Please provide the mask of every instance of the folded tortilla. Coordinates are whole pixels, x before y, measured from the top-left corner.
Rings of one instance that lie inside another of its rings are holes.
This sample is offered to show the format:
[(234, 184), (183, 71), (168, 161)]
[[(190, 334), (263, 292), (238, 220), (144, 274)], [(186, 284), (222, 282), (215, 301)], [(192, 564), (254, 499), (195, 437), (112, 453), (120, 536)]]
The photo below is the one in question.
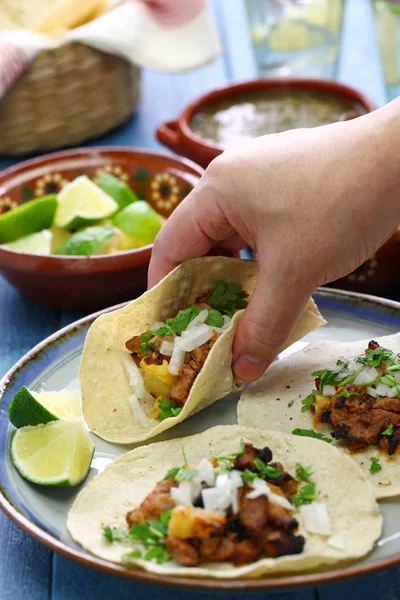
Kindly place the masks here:
[[(196, 567), (185, 567), (173, 560), (161, 565), (138, 559), (132, 565), (156, 573), (180, 576), (209, 577), (221, 579), (252, 578), (268, 575), (314, 570), (325, 565), (333, 565), (362, 557), (370, 551), (381, 533), (382, 521), (372, 490), (365, 476), (353, 461), (335, 448), (317, 441), (283, 434), (278, 432), (255, 430), (234, 425), (214, 427), (198, 435), (143, 446), (125, 454), (107, 467), (103, 473), (92, 479), (78, 495), (68, 515), (67, 527), (73, 539), (91, 553), (112, 562), (121, 562), (121, 555), (130, 549), (118, 543), (109, 543), (101, 533), (105, 524), (126, 528), (125, 514), (140, 504), (170, 468), (182, 463), (182, 446), (190, 464), (197, 464), (203, 457), (208, 458), (233, 452), (238, 448), (240, 441), (249, 442), (258, 447), (270, 447), (276, 461), (281, 462), (288, 473), (295, 473), (296, 463), (312, 467), (312, 479), (320, 493), (320, 500), (325, 502), (330, 516), (332, 530), (330, 538), (305, 532), (298, 512), (294, 514), (299, 523), (298, 533), (307, 538), (303, 554), (281, 557), (277, 559), (264, 558), (243, 566), (236, 567), (229, 563), (209, 563)], [(331, 546), (329, 540), (333, 537), (342, 541), (343, 549)]]
[[(332, 428), (329, 424), (319, 424), (315, 428), (312, 411), (301, 412), (301, 400), (308, 396), (315, 387), (315, 378), (311, 375), (314, 371), (333, 367), (338, 359), (348, 361), (363, 353), (367, 347), (370, 340), (364, 340), (356, 342), (344, 343), (321, 341), (311, 344), (303, 350), (273, 364), (264, 376), (257, 382), (249, 386), (242, 395), (238, 405), (238, 423), (244, 426), (265, 428), (290, 433), (296, 428), (318, 430), (333, 440), (331, 445), (320, 440), (321, 451), (325, 446), (332, 445), (337, 446), (361, 467), (372, 486), (377, 499), (400, 495), (400, 455), (390, 457), (379, 451), (377, 447), (371, 446), (364, 451), (357, 453), (349, 453), (344, 443), (333, 439), (330, 435)], [(381, 346), (389, 348), (396, 353), (400, 353), (400, 333), (375, 339)], [(370, 471), (372, 457), (378, 457), (382, 469), (373, 475)]]
[[(125, 342), (134, 335), (139, 335), (148, 330), (151, 324), (176, 315), (178, 311), (186, 306), (188, 299), (192, 301), (209, 291), (217, 281), (238, 283), (249, 295), (254, 290), (257, 274), (257, 262), (221, 257), (208, 257), (187, 261), (171, 272), (156, 286), (122, 309), (100, 316), (90, 328), (86, 340), (79, 374), (82, 392), (83, 412), (86, 422), (95, 434), (111, 442), (127, 444), (149, 439), (172, 427), (235, 390), (242, 389), (242, 383), (235, 379), (232, 372), (232, 343), (238, 323), (243, 311), (237, 311), (232, 319), (232, 324), (218, 339), (210, 351), (202, 369), (196, 378), (181, 413), (161, 422), (146, 416), (139, 424), (134, 415), (129, 399), (133, 393), (124, 365), (124, 360), (131, 360), (129, 352), (125, 349)], [(325, 323), (314, 302), (310, 299), (303, 314), (285, 344), (284, 348)], [(143, 406), (147, 416), (153, 408), (153, 401)]]

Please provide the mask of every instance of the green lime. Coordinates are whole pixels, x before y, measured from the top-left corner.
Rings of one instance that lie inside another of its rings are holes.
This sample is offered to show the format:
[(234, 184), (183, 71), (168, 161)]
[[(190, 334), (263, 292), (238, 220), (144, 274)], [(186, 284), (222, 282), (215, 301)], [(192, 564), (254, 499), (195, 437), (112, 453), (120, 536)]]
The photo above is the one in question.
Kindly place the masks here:
[(100, 176), (99, 187), (116, 201), (120, 210), (132, 203), (138, 201), (137, 197), (130, 187), (124, 183), (118, 178), (104, 171)]
[(113, 199), (90, 180), (87, 176), (83, 175), (66, 185), (57, 196), (58, 204), (54, 225), (59, 228), (75, 230), (97, 222), (102, 219), (106, 219), (115, 213), (118, 209), (118, 205)]
[(50, 195), (45, 197), (27, 202), (7, 212), (0, 216), (0, 243), (8, 243), (38, 232), (51, 227), (57, 207), (57, 200), (55, 195)]
[(154, 242), (155, 238), (162, 226), (162, 219), (146, 201), (138, 201), (131, 204), (117, 214), (113, 219), (113, 223), (117, 227), (130, 238), (135, 247), (145, 246)]
[(386, 1), (386, 3), (388, 7), (392, 12), (393, 13), (397, 15), (398, 14), (400, 14), (400, 3), (396, 3), (392, 1)]
[(4, 245), (4, 247), (14, 251), (39, 255), (47, 255), (51, 253), (52, 237), (52, 232), (48, 228), (38, 233), (31, 234)]
[(53, 421), (42, 425), (23, 427), (17, 430), (11, 439), (11, 458), (14, 465), (22, 477), (36, 484), (46, 486), (66, 486), (71, 487), (80, 484), (87, 476), (95, 449), (83, 420), (83, 419)]
[(45, 424), (51, 421), (62, 419), (74, 419), (81, 416), (80, 402), (78, 396), (73, 392), (66, 391), (52, 392), (45, 391), (41, 392), (30, 391), (27, 387), (23, 386), (15, 395), (8, 408), (8, 418), (14, 427), (19, 428), (26, 426), (34, 426), (40, 424)]
[(51, 253), (55, 253), (55, 252), (60, 245), (64, 242), (71, 236), (71, 232), (66, 231), (66, 230), (55, 227), (52, 227), (50, 230), (52, 234), (51, 251)]
[(96, 254), (103, 254), (108, 253), (109, 248), (116, 239), (118, 235), (116, 228), (111, 225), (106, 225), (102, 226), (95, 226), (86, 228), (75, 233), (59, 246), (54, 254), (63, 255), (75, 255), (90, 256)]

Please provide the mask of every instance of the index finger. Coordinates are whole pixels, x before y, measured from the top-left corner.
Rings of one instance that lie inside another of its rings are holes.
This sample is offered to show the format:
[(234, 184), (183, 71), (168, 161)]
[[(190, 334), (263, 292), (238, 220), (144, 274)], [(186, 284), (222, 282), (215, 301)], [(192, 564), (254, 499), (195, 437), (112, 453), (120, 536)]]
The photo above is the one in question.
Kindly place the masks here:
[(174, 268), (184, 261), (194, 258), (203, 256), (218, 243), (229, 238), (234, 234), (234, 230), (227, 219), (216, 198), (203, 192), (204, 187), (201, 183), (193, 190), (177, 208), (162, 228), (155, 241), (149, 267), (148, 280), (148, 288), (152, 287)]

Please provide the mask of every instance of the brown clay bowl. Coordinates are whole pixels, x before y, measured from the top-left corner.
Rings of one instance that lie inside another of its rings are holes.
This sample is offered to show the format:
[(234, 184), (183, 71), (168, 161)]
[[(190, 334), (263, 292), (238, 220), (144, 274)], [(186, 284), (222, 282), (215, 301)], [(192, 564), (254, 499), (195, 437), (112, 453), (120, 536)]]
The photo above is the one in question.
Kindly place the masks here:
[[(95, 147), (63, 151), (47, 155), (21, 163), (0, 173), (0, 213), (16, 205), (53, 192), (57, 193), (64, 182), (84, 173), (95, 181), (101, 170), (107, 170), (127, 182), (140, 198), (147, 200), (161, 215), (168, 218), (174, 209), (197, 183), (203, 171), (200, 167), (187, 160), (155, 152), (129, 148)], [(110, 255), (87, 257), (41, 256), (16, 252), (0, 247), (0, 273), (26, 297), (48, 307), (70, 310), (97, 310), (133, 298), (145, 290), (148, 265), (152, 249), (150, 245), (145, 247)]]
[[(238, 84), (229, 85), (203, 95), (188, 105), (176, 120), (164, 122), (157, 129), (157, 137), (160, 142), (177, 153), (191, 159), (206, 168), (211, 161), (223, 152), (223, 148), (210, 142), (195, 134), (190, 125), (192, 118), (198, 111), (219, 101), (227, 99), (231, 100), (236, 97), (240, 99), (241, 95), (254, 92), (266, 94), (277, 91), (311, 91), (331, 94), (349, 100), (362, 107), (366, 113), (376, 109), (376, 105), (364, 95), (352, 88), (332, 81), (312, 79), (280, 78), (282, 79), (261, 79)], [(352, 113), (346, 118), (353, 118), (358, 115)]]

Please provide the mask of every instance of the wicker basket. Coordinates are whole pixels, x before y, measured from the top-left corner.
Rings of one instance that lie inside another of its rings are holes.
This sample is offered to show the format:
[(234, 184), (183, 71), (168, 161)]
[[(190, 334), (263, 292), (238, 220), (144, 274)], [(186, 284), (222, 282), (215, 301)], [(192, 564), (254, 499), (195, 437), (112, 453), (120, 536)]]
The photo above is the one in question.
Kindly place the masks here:
[(107, 132), (124, 122), (134, 111), (139, 101), (140, 70), (123, 59), (75, 42), (40, 52), (29, 68), (0, 102), (0, 154), (19, 155), (33, 152), (53, 150), (57, 148), (76, 145)]

